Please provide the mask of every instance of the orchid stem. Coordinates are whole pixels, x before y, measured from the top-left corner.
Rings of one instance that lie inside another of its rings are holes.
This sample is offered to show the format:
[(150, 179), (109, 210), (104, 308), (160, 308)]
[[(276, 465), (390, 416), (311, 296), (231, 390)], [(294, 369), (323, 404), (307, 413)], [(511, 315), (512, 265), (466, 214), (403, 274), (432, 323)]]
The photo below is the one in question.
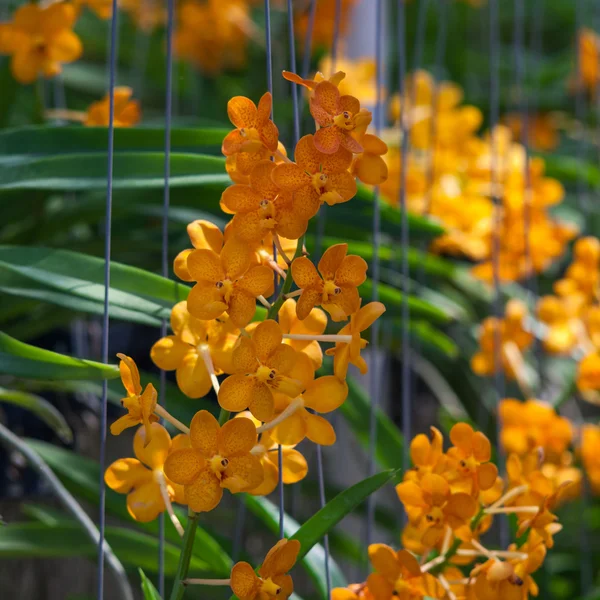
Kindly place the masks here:
[(299, 396), (290, 403), (279, 415), (269, 422), (257, 428), (257, 434), (263, 433), (272, 429), (288, 418), (290, 416), (296, 412), (296, 411), (304, 406), (304, 402), (303, 398)]
[(303, 334), (283, 334), (283, 338), (286, 339), (302, 341), (317, 341), (321, 342), (344, 343), (348, 343), (348, 344), (352, 342), (352, 335), (326, 334), (321, 335)]
[(528, 485), (522, 485), (514, 488), (505, 493), (502, 497), (488, 507), (488, 509), (495, 509), (505, 504), (510, 500), (511, 500), (522, 493), (526, 492), (528, 489)]
[(190, 434), (190, 429), (180, 421), (174, 417), (168, 412), (160, 405), (156, 404), (154, 411), (154, 413), (169, 422), (175, 427), (181, 431), (186, 434)]
[(277, 149), (274, 154), (275, 156), (288, 163), (292, 163), (293, 161), (286, 156), (278, 149)]
[(170, 596), (170, 600), (181, 600), (184, 594), (187, 577), (193, 549), (193, 545), (198, 521), (198, 514), (190, 510), (183, 538), (183, 547), (180, 556), (176, 575), (175, 579), (175, 583)]
[(81, 111), (77, 111), (65, 109), (48, 109), (44, 111), (44, 116), (49, 119), (56, 119), (83, 123), (86, 119), (86, 113)]
[[(504, 551), (491, 551), (488, 553), (494, 557), (509, 559), (525, 560), (528, 558), (528, 554), (520, 552)], [(459, 556), (470, 557), (487, 556), (487, 555), (477, 550), (473, 549), (459, 549), (456, 554)]]
[(220, 385), (217, 377), (215, 371), (211, 355), (208, 347), (205, 343), (198, 346), (198, 350), (203, 360), (210, 377), (214, 391), (218, 395), (220, 389)]
[(302, 289), (298, 289), (285, 295), (286, 299), (293, 298), (294, 298), (301, 295), (303, 291)]
[(485, 514), (534, 514), (538, 512), (539, 508), (535, 506), (517, 506), (513, 507), (502, 507), (485, 509)]
[(269, 262), (268, 260), (268, 264), (284, 281), (286, 278), (286, 273), (274, 260), (270, 260)]
[(155, 473), (155, 477), (158, 482), (162, 497), (168, 514), (172, 523), (179, 535), (183, 538), (184, 534), (184, 530), (179, 520), (175, 514), (173, 508), (169, 495), (165, 478), (163, 473), (158, 469)]
[(195, 585), (218, 586), (229, 586), (231, 583), (231, 579), (210, 579), (192, 578), (188, 578), (183, 581), (183, 585)]
[(450, 587), (449, 583), (446, 579), (442, 574), (438, 574), (438, 579), (440, 583), (446, 592), (446, 596), (447, 600), (457, 600), (456, 596), (452, 591)]
[(289, 258), (284, 251), (282, 247), (280, 238), (276, 232), (273, 232), (273, 239), (276, 249), (287, 264), (288, 265), (290, 265), (292, 261)]
[(260, 295), (256, 297), (258, 298), (257, 299), (267, 310), (271, 308), (271, 304), (270, 303), (264, 296)]

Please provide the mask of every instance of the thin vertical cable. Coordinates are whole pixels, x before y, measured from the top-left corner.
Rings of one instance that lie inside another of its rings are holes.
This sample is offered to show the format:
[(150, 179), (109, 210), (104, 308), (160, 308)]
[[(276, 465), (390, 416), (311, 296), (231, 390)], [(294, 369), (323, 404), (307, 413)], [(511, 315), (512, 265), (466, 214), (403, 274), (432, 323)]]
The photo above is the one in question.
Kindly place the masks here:
[[(169, 278), (169, 259), (168, 255), (169, 237), (168, 233), (170, 197), (170, 163), (171, 141), (172, 109), (173, 83), (172, 71), (173, 59), (173, 38), (174, 0), (167, 0), (166, 56), (166, 84), (165, 107), (164, 156), (164, 179), (162, 225), (161, 264), (161, 273), (164, 278)], [(158, 579), (160, 596), (164, 597), (165, 578), (164, 573), (164, 546), (165, 524), (164, 513), (161, 513), (159, 521), (159, 566)], [(159, 396), (162, 406), (166, 408), (166, 372), (161, 369), (160, 374)], [(161, 338), (167, 337), (167, 319), (162, 319), (161, 326)]]
[(339, 47), (339, 43), (341, 24), (342, 0), (336, 0), (333, 38), (332, 42), (331, 63), (331, 70), (333, 74), (336, 69), (337, 60)]
[(268, 89), (271, 94), (273, 94), (273, 69), (272, 52), (271, 27), (270, 0), (264, 0), (265, 22), (265, 32), (266, 54), (267, 84)]
[(429, 4), (429, 0), (419, 0), (418, 7), (417, 20), (412, 68), (415, 72), (421, 65), (423, 57), (423, 53), (427, 22), (426, 20)]
[[(577, 124), (577, 132), (576, 157), (578, 166), (576, 186), (576, 193), (577, 203), (584, 216), (587, 217), (589, 212), (589, 204), (585, 196), (584, 189), (584, 181), (582, 169), (582, 164), (584, 152), (584, 130), (585, 102), (581, 68), (581, 54), (576, 47), (576, 79), (575, 102), (575, 117)], [(579, 33), (583, 26), (584, 13), (583, 0), (576, 0), (575, 5), (575, 36), (576, 44)], [(584, 218), (584, 223), (587, 223), (587, 218)]]
[[(400, 162), (400, 180), (398, 201), (401, 212), (401, 243), (402, 253), (401, 270), (403, 278), (403, 291), (401, 311), (402, 327), (402, 344), (401, 400), (402, 414), (403, 452), (402, 462), (404, 472), (410, 468), (410, 457), (408, 441), (412, 434), (412, 412), (410, 376), (410, 332), (409, 328), (410, 310), (408, 302), (408, 289), (409, 267), (408, 257), (409, 235), (409, 228), (406, 195), (406, 166), (408, 161), (409, 139), (407, 105), (405, 101), (406, 59), (406, 43), (405, 4), (404, 0), (398, 0), (398, 21), (397, 26), (399, 75), (398, 87), (401, 103), (400, 126), (400, 143), (401, 147)], [(407, 514), (403, 513), (404, 519)]]
[[(294, 18), (292, 0), (287, 0), (288, 24), (288, 34), (290, 58), (290, 70), (295, 73), (296, 71), (296, 54), (294, 28)], [(300, 122), (298, 98), (298, 86), (290, 81), (292, 98), (294, 135), (294, 146), (298, 143), (300, 136)]]
[(304, 50), (302, 68), (302, 72), (301, 74), (303, 78), (307, 78), (309, 73), (313, 34), (316, 15), (317, 0), (311, 0), (308, 19), (307, 27), (304, 44)]
[[(109, 326), (109, 303), (112, 215), (113, 170), (114, 154), (114, 93), (116, 78), (118, 15), (117, 0), (112, 0), (112, 14), (110, 28), (110, 45), (108, 94), (109, 98), (109, 115), (107, 161), (107, 188), (105, 210), (104, 278), (104, 295), (102, 329), (101, 361), (108, 364)], [(105, 493), (104, 475), (106, 456), (107, 402), (108, 386), (105, 378), (102, 388), (100, 427), (99, 486), (99, 540), (97, 554), (97, 600), (103, 600), (104, 594), (104, 547), (105, 525)]]
[[(367, 475), (372, 476), (375, 471), (375, 459), (377, 439), (377, 413), (379, 405), (380, 385), (378, 374), (379, 323), (376, 319), (371, 328), (371, 334), (369, 372), (370, 418), (369, 427), (369, 449)], [(383, 27), (384, 5), (383, 0), (375, 0), (376, 20), (375, 36), (376, 84), (375, 131), (379, 135), (383, 125), (383, 104), (381, 95), (384, 83), (383, 45)], [(380, 195), (379, 186), (374, 189), (373, 202), (372, 238), (373, 254), (371, 269), (372, 293), (371, 301), (377, 301), (379, 297), (380, 266), (379, 261), (380, 237)], [(366, 548), (371, 543), (373, 531), (375, 510), (375, 494), (370, 494), (367, 499)], [(407, 248), (403, 246), (403, 250), (406, 255)]]

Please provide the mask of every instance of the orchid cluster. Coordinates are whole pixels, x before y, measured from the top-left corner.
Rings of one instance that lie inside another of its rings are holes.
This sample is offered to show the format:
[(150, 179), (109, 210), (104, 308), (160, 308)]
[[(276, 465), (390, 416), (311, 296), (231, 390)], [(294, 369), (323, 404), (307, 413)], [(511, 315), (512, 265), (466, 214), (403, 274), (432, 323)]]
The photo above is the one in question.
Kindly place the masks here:
[[(403, 549), (397, 551), (384, 544), (372, 544), (368, 548), (372, 571), (365, 582), (333, 590), (333, 600), (351, 600), (372, 598), (376, 600), (415, 600), (427, 597), (450, 600), (466, 599), (489, 600), (525, 600), (531, 595), (537, 595), (538, 589), (532, 574), (542, 566), (548, 550), (553, 546), (553, 536), (562, 529), (553, 511), (572, 485), (566, 482), (557, 485), (540, 470), (540, 448), (522, 456), (513, 452), (508, 457), (506, 478), (499, 477), (497, 468), (492, 462), (491, 445), (486, 436), (473, 430), (467, 423), (458, 423), (450, 431), (451, 447), (444, 452), (442, 434), (432, 426), (430, 439), (424, 434), (417, 435), (411, 442), (410, 450), (413, 466), (404, 476), (404, 481), (395, 487), (408, 519), (401, 537)], [(506, 548), (494, 550), (485, 546), (482, 540), (497, 515), (514, 515), (517, 525), (516, 540)]]
[[(105, 481), (110, 488), (127, 495), (128, 512), (138, 521), (150, 521), (166, 510), (178, 532), (183, 533), (172, 503), (186, 504), (193, 514), (212, 511), (218, 506), (225, 492), (264, 495), (273, 492), (280, 478), (289, 485), (305, 478), (308, 464), (295, 446), (305, 439), (321, 445), (332, 445), (336, 439), (335, 431), (324, 415), (338, 409), (348, 395), (346, 379), (350, 363), (366, 374), (368, 367), (360, 352), (368, 345), (363, 333), (386, 310), (382, 303), (371, 302), (363, 306), (358, 287), (366, 281), (367, 263), (359, 256), (348, 254), (347, 243), (329, 246), (318, 262), (313, 262), (303, 246), (308, 223), (325, 203), (331, 207), (351, 200), (357, 190), (356, 177), (366, 181), (385, 180), (384, 143), (367, 131), (372, 116), (354, 96), (340, 94), (338, 87), (345, 74), (340, 71), (327, 80), (320, 75), (309, 81), (284, 72), (286, 78), (307, 87), (310, 93), (310, 109), (318, 129), (300, 139), (294, 150), (294, 162), (288, 157), (271, 116), (271, 95), (266, 92), (257, 105), (246, 97), (233, 97), (226, 108), (234, 128), (223, 140), (222, 149), (232, 184), (222, 193), (221, 208), (232, 218), (222, 231), (209, 221), (197, 220), (187, 226), (191, 246), (175, 257), (174, 272), (184, 281), (194, 283), (187, 299), (173, 306), (170, 322), (172, 333), (158, 340), (151, 349), (151, 358), (159, 368), (175, 372), (178, 388), (192, 400), (214, 391), (221, 410), (218, 419), (205, 409), (196, 413), (188, 427), (162, 408), (152, 383), (144, 388), (134, 360), (119, 354), (122, 381), (127, 393), (121, 402), (127, 413), (110, 426), (113, 434), (141, 424), (134, 437), (134, 458), (119, 459), (106, 470)], [(240, 599), (288, 597), (294, 588), (288, 573), (300, 551), (298, 542), (281, 540), (267, 556), (257, 575), (248, 563), (236, 563), (227, 582)], [(329, 345), (324, 352), (333, 357), (333, 374), (316, 377), (314, 372), (323, 366), (323, 344)], [(172, 439), (159, 417), (181, 432)], [(342, 324), (338, 333), (325, 334), (328, 325)]]

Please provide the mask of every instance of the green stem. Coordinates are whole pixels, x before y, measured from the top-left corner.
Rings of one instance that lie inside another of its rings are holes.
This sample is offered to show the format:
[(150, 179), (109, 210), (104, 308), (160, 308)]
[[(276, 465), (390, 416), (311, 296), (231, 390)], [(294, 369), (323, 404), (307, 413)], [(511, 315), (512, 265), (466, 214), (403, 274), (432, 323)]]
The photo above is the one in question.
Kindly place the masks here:
[(183, 546), (179, 561), (175, 582), (170, 598), (170, 600), (182, 600), (186, 587), (183, 582), (187, 577), (192, 554), (193, 546), (198, 520), (198, 514), (190, 510), (183, 538)]
[(221, 408), (218, 419), (219, 425), (223, 425), (229, 420), (230, 416), (230, 412), (225, 410), (226, 409)]
[[(285, 295), (290, 292), (293, 280), (291, 273), (291, 268), (289, 268), (285, 281), (281, 287), (280, 292), (276, 300), (272, 305), (267, 314), (267, 319), (273, 319), (277, 317), (280, 308), (285, 300)], [(291, 262), (302, 254), (305, 238), (305, 234), (298, 240), (298, 244), (294, 255)]]

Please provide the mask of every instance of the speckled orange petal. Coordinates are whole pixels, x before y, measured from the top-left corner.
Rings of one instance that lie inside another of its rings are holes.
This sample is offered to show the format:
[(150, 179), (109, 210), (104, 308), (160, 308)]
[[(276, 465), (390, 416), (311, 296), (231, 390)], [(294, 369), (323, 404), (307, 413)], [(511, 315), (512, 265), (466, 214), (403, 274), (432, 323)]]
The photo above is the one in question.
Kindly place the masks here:
[(307, 428), (306, 437), (316, 444), (323, 445), (333, 445), (336, 440), (336, 434), (331, 424), (325, 419), (325, 418), (306, 412), (306, 422)]
[(133, 359), (121, 353), (117, 353), (117, 356), (120, 360), (119, 366), (121, 379), (125, 388), (130, 395), (137, 395), (141, 394), (142, 390), (140, 379), (139, 371)]
[(280, 344), (271, 354), (268, 360), (268, 365), (275, 369), (281, 374), (289, 374), (298, 360), (298, 354), (291, 346), (284, 344)]
[(329, 375), (320, 377), (313, 381), (308, 387), (303, 394), (304, 402), (306, 407), (313, 409), (320, 413), (327, 413), (339, 408), (347, 398), (348, 392), (347, 384), (333, 375)]
[(288, 239), (298, 239), (306, 232), (308, 225), (308, 217), (305, 217), (295, 210), (295, 204), (288, 204), (277, 211), (277, 225), (276, 232), (280, 235)]
[(203, 281), (215, 283), (225, 278), (219, 255), (211, 250), (205, 249), (196, 249), (188, 255), (187, 264), (188, 270), (194, 281)]
[(310, 219), (317, 214), (322, 202), (321, 200), (321, 196), (312, 185), (307, 185), (298, 189), (294, 194), (291, 210), (296, 213), (298, 218)]
[(314, 140), (315, 147), (321, 152), (327, 154), (332, 154), (337, 152), (346, 136), (342, 133), (338, 127), (332, 125), (323, 127), (315, 133)]
[(254, 571), (253, 567), (248, 562), (238, 562), (233, 567), (231, 573), (231, 588), (234, 594), (241, 600), (254, 600), (258, 595), (261, 583)]
[(358, 99), (353, 96), (349, 95), (342, 95), (339, 99), (339, 112), (347, 111), (353, 114), (357, 114), (360, 110), (360, 103)]
[(190, 432), (189, 436), (192, 447), (202, 453), (203, 456), (208, 459), (218, 453), (218, 438), (220, 427), (216, 418), (209, 412), (205, 410), (201, 410), (196, 413), (193, 418), (190, 425)]
[(223, 154), (228, 157), (240, 152), (246, 140), (242, 135), (239, 130), (235, 129), (226, 135), (222, 143), (222, 147), (221, 149)]
[(311, 134), (302, 137), (298, 142), (295, 149), (294, 156), (296, 163), (300, 166), (302, 170), (312, 174), (319, 172), (326, 156), (317, 150), (314, 143), (314, 136)]
[(303, 408), (294, 413), (287, 418), (272, 431), (272, 436), (275, 441), (283, 445), (295, 445), (301, 442), (306, 436), (307, 427), (305, 417), (307, 413)]
[(276, 488), (278, 484), (279, 478), (277, 466), (269, 460), (263, 458), (262, 463), (264, 478), (262, 483), (252, 490), (248, 490), (248, 493), (259, 496), (266, 496), (272, 493)]
[(235, 96), (228, 101), (227, 108), (228, 116), (233, 125), (240, 129), (245, 128), (253, 127), (256, 123), (258, 111), (256, 105), (249, 98), (242, 96)]
[(370, 185), (378, 185), (386, 181), (388, 177), (388, 167), (384, 160), (379, 156), (365, 152), (357, 158), (353, 165), (352, 172), (364, 183)]
[(275, 152), (278, 148), (278, 138), (279, 134), (277, 126), (273, 122), (269, 120), (260, 128), (260, 138), (263, 143), (271, 152)]
[(274, 401), (272, 392), (266, 384), (259, 383), (261, 384), (255, 386), (255, 390), (250, 400), (248, 407), (254, 417), (264, 422), (270, 421), (274, 415)]
[(333, 116), (328, 113), (324, 108), (315, 101), (314, 96), (309, 99), (309, 104), (310, 112), (313, 117), (319, 126), (323, 127), (327, 127), (333, 124)]
[(363, 153), (363, 146), (348, 132), (342, 132), (340, 140), (340, 145), (344, 148), (355, 154)]
[(152, 360), (160, 369), (167, 370), (174, 370), (181, 364), (185, 356), (190, 348), (189, 344), (184, 343), (174, 335), (159, 339), (152, 347), (150, 354)]
[(190, 349), (190, 351), (185, 355), (181, 364), (177, 367), (176, 374), (176, 379), (178, 386), (183, 393), (190, 398), (200, 398), (204, 396), (208, 393), (212, 386), (210, 378), (203, 361), (195, 349)]
[(250, 452), (256, 443), (257, 439), (256, 427), (252, 420), (244, 417), (240, 417), (227, 421), (220, 430), (218, 436), (218, 451), (223, 456), (230, 457), (237, 454)]
[(329, 179), (328, 184), (328, 189), (336, 192), (341, 196), (342, 200), (338, 200), (338, 203), (352, 199), (357, 194), (357, 187), (355, 178), (348, 171), (341, 171), (343, 172), (334, 173), (328, 176)]
[(298, 300), (296, 307), (296, 312), (298, 319), (303, 320), (308, 316), (313, 308), (321, 303), (322, 294), (320, 290), (313, 287), (304, 288)]
[(364, 259), (356, 255), (347, 255), (342, 261), (335, 274), (335, 280), (338, 285), (347, 285), (360, 286), (366, 279), (366, 274), (368, 267), (368, 265)]
[(229, 279), (234, 280), (241, 276), (247, 271), (251, 264), (253, 259), (253, 253), (247, 244), (232, 236), (224, 245), (220, 255), (221, 263), (226, 274)]
[(233, 293), (232, 293), (228, 310), (228, 313), (232, 323), (238, 327), (244, 327), (249, 324), (256, 312), (256, 299), (243, 290), (234, 289)]
[(158, 468), (163, 466), (171, 448), (171, 439), (169, 434), (165, 428), (158, 423), (152, 423), (150, 426), (152, 432), (151, 437), (151, 441), (147, 443), (146, 429), (141, 426), (136, 432), (133, 443), (134, 453), (138, 459), (152, 469)]
[(164, 471), (167, 477), (174, 482), (183, 485), (187, 485), (196, 479), (206, 466), (206, 461), (200, 452), (192, 448), (183, 448), (174, 451), (170, 454), (165, 462)]
[(292, 262), (291, 271), (294, 282), (298, 287), (302, 289), (310, 287), (321, 282), (321, 279), (313, 263), (307, 257), (298, 257)]
[(291, 570), (295, 563), (300, 549), (300, 542), (296, 540), (289, 540), (283, 539), (278, 541), (276, 545), (270, 549), (258, 571), (260, 576), (265, 578), (280, 574), (284, 574)]
[(322, 171), (330, 176), (335, 173), (346, 172), (351, 165), (353, 156), (351, 152), (341, 146), (335, 153), (331, 154), (318, 153), (318, 157)]
[(356, 331), (361, 332), (365, 330), (372, 325), (372, 323), (384, 313), (386, 309), (384, 305), (380, 302), (371, 302), (359, 309), (355, 318), (354, 325)]
[(266, 92), (260, 99), (258, 105), (256, 123), (260, 126), (264, 125), (271, 118), (272, 106), (272, 96), (270, 92)]
[(165, 510), (165, 505), (161, 494), (159, 485), (152, 480), (129, 493), (127, 497), (127, 506), (129, 514), (137, 521), (142, 522), (150, 522), (157, 518), (159, 514)]
[(237, 282), (236, 287), (254, 297), (266, 294), (273, 283), (273, 271), (267, 266), (260, 265), (255, 267), (250, 268), (241, 279)]
[(208, 512), (214, 509), (220, 503), (223, 493), (219, 480), (212, 471), (207, 469), (200, 472), (197, 478), (190, 484), (185, 486), (185, 499), (190, 509), (196, 512)]
[(316, 104), (323, 108), (328, 114), (335, 116), (345, 109), (340, 110), (340, 93), (337, 87), (328, 81), (323, 81), (316, 86), (313, 97)]
[(232, 221), (232, 228), (239, 241), (249, 244), (258, 244), (268, 231), (261, 213), (258, 209), (253, 211), (245, 213), (240, 213), (236, 214)]
[(374, 569), (379, 573), (388, 579), (394, 581), (400, 576), (400, 565), (397, 560), (396, 552), (390, 547), (385, 544), (379, 543), (369, 545), (368, 550), (369, 559)]
[(294, 163), (281, 163), (275, 167), (272, 173), (272, 179), (276, 186), (286, 191), (294, 191), (310, 182), (310, 178), (301, 167)]
[(237, 493), (255, 488), (263, 482), (264, 477), (263, 468), (260, 459), (256, 456), (248, 452), (229, 456), (229, 463), (225, 473), (225, 477), (221, 482), (221, 486), (229, 490), (233, 493)]
[(256, 351), (256, 355), (261, 362), (266, 364), (270, 364), (269, 358), (272, 353), (279, 348), (282, 343), (282, 333), (280, 325), (275, 321), (271, 319), (264, 321), (258, 325), (252, 335), (252, 339)]
[(258, 361), (256, 355), (256, 349), (251, 339), (245, 336), (240, 336), (237, 341), (232, 352), (232, 362), (236, 372), (245, 373), (254, 373), (258, 367)]
[(334, 280), (336, 270), (341, 266), (342, 262), (346, 256), (348, 245), (344, 243), (340, 244), (336, 244), (331, 246), (326, 250), (318, 264), (318, 269), (324, 280)]
[(248, 408), (253, 396), (263, 384), (257, 381), (255, 377), (242, 374), (235, 374), (226, 378), (221, 385), (218, 397), (219, 405), (226, 410), (233, 412), (239, 412)]
[(198, 283), (192, 289), (188, 297), (187, 302), (188, 309), (191, 314), (200, 319), (207, 320), (219, 318), (228, 307), (223, 301), (219, 291), (212, 282), (207, 285)]
[(253, 169), (250, 175), (251, 186), (262, 199), (267, 199), (272, 200), (278, 195), (279, 189), (272, 179), (272, 175), (277, 166), (271, 160), (264, 160), (257, 163)]
[(245, 213), (259, 209), (262, 198), (258, 192), (246, 185), (235, 184), (225, 189), (221, 197), (221, 204), (232, 214), (240, 213)]
[(139, 486), (144, 482), (152, 479), (152, 474), (139, 460), (132, 458), (124, 458), (113, 462), (106, 470), (104, 476), (104, 481), (109, 488), (119, 493), (128, 493), (133, 488)]
[(175, 275), (181, 280), (189, 282), (194, 280), (189, 271), (187, 267), (187, 258), (194, 249), (185, 249), (178, 254), (174, 260), (173, 267)]

